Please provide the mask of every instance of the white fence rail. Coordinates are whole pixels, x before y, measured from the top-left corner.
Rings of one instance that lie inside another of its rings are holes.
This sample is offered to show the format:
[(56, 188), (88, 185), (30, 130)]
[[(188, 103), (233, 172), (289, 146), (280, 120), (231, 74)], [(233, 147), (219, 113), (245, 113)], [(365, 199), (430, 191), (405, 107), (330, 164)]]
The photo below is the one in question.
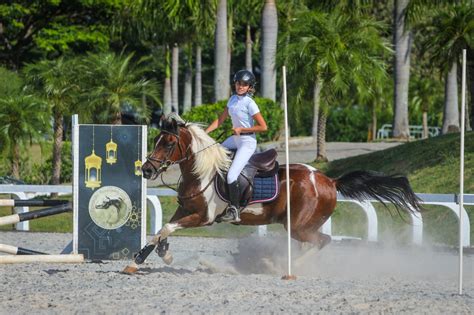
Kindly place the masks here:
[[(390, 138), (392, 135), (392, 124), (385, 124), (378, 130), (376, 139), (383, 139)], [(423, 126), (419, 125), (410, 125), (409, 128), (410, 137), (414, 139), (418, 139), (422, 138), (423, 134)], [(429, 137), (433, 137), (437, 136), (441, 134), (441, 128), (437, 127), (428, 126), (428, 135)]]
[[(72, 186), (40, 185), (0, 185), (0, 194), (9, 194), (13, 195), (18, 199), (30, 199), (42, 195), (50, 195), (51, 193), (66, 194), (72, 194)], [(161, 204), (158, 197), (163, 196), (176, 196), (176, 192), (170, 189), (154, 188), (148, 188), (147, 193), (147, 210), (150, 210), (151, 220), (151, 233), (157, 233), (162, 225), (162, 211)], [(378, 240), (378, 221), (376, 211), (372, 204), (376, 200), (370, 200), (362, 202), (346, 198), (338, 193), (338, 202), (352, 202), (359, 205), (366, 215), (368, 222), (368, 230), (367, 237), (368, 241), (375, 242)], [(442, 206), (451, 210), (459, 221), (459, 206), (456, 194), (417, 194), (424, 204), (433, 204)], [(423, 240), (423, 220), (421, 215), (411, 215), (412, 237), (413, 244), (422, 244)], [(463, 238), (462, 243), (464, 247), (469, 247), (471, 243), (470, 236), (470, 220), (467, 212), (463, 207), (462, 212), (462, 222)], [(322, 226), (322, 232), (332, 236), (332, 226), (331, 218)], [(464, 194), (464, 205), (474, 205), (474, 194)], [(16, 230), (29, 231), (29, 226), (28, 221), (24, 221), (16, 224)], [(14, 212), (21, 213), (29, 211), (29, 207), (16, 207)], [(261, 226), (257, 229), (260, 235), (266, 234), (266, 226)], [(338, 235), (333, 237), (337, 239)]]

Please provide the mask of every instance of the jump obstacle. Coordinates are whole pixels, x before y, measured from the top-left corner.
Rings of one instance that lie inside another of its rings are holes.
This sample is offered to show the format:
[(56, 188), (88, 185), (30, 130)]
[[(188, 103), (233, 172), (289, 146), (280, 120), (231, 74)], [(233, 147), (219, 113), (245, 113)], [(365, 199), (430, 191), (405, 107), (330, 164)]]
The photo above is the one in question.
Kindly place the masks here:
[[(9, 255), (0, 255), (0, 263), (35, 262), (80, 262), (86, 259), (114, 259), (129, 258), (146, 243), (146, 181), (141, 175), (141, 164), (146, 155), (147, 131), (146, 126), (79, 125), (78, 115), (74, 115), (72, 121), (73, 167), (73, 203), (63, 200), (42, 200), (0, 199), (0, 206), (23, 207), (20, 211), (0, 218), (0, 226), (12, 224), (28, 226), (28, 221), (39, 218), (73, 211), (73, 241), (58, 255), (52, 255), (34, 250), (15, 246), (0, 244), (0, 251)], [(118, 221), (113, 221), (114, 217), (106, 217), (107, 211), (96, 214), (95, 209), (108, 209), (112, 207), (110, 213), (116, 208)], [(105, 200), (120, 200), (120, 204), (103, 205)], [(29, 206), (49, 207), (41, 210), (27, 211)], [(108, 242), (102, 242), (102, 230), (107, 230)], [(81, 253), (84, 255), (65, 255), (71, 253), (76, 254)], [(98, 241), (101, 245), (96, 247)], [(91, 206), (92, 199), (95, 203)], [(84, 167), (78, 167), (84, 163)]]

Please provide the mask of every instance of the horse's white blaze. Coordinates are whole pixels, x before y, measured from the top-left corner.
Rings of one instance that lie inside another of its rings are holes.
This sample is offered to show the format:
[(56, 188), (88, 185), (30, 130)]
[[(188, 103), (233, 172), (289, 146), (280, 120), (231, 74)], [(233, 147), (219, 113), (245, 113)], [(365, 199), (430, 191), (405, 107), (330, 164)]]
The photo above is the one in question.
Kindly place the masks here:
[(163, 135), (160, 135), (160, 136), (156, 142), (155, 147), (155, 151), (157, 149), (158, 145), (162, 139), (163, 137)]
[(309, 171), (309, 178), (312, 183), (316, 194), (318, 193), (317, 190), (316, 180), (314, 172), (315, 172), (318, 170), (313, 167), (309, 165), (301, 163), (297, 163), (307, 168)]

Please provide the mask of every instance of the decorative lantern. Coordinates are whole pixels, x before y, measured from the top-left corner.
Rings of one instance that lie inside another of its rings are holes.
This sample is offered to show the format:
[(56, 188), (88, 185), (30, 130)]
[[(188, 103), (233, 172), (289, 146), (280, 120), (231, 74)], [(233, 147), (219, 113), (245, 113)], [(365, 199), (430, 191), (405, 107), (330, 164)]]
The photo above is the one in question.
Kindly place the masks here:
[(137, 159), (134, 164), (134, 174), (137, 176), (141, 176), (142, 174), (142, 162), (140, 159), (140, 146), (141, 148), (140, 141), (140, 134), (141, 126), (139, 126), (137, 134)]
[(135, 161), (135, 172), (134, 170), (135, 175), (140, 176), (142, 175), (142, 162), (140, 160), (136, 160), (138, 161)]
[(113, 164), (117, 162), (117, 145), (114, 141), (113, 143), (112, 134), (112, 125), (111, 128), (111, 137), (110, 141), (106, 144), (106, 162), (109, 164)]
[(93, 190), (101, 186), (101, 168), (102, 158), (95, 154), (94, 145), (94, 126), (93, 128), (93, 143), (92, 154), (86, 157), (84, 161), (85, 161), (85, 183), (86, 187), (90, 188)]

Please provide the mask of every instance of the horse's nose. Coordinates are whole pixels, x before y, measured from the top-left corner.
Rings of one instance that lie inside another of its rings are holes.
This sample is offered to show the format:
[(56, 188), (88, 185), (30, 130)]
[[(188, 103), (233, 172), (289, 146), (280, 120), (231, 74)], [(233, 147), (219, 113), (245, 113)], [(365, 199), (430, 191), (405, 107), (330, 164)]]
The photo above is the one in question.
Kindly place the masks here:
[(144, 178), (149, 179), (152, 177), (152, 173), (153, 173), (152, 169), (145, 163), (142, 167), (142, 171), (143, 175)]

